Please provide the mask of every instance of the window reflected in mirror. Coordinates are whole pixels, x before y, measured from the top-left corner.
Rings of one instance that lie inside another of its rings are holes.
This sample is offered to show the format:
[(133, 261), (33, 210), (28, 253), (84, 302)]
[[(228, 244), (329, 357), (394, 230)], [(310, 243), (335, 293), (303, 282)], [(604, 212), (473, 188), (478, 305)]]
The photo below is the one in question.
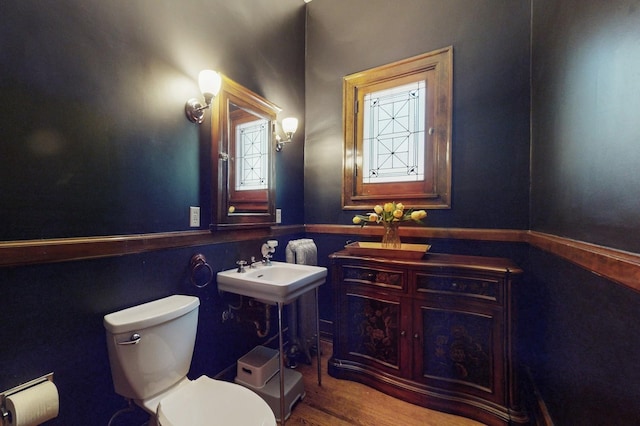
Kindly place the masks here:
[(239, 108), (235, 110), (231, 112), (232, 132), (235, 138), (234, 148), (235, 168), (235, 191), (245, 191), (268, 189), (268, 158), (269, 136), (269, 120), (258, 118)]
[(218, 97), (212, 120), (212, 159), (217, 160), (212, 171), (212, 185), (217, 192), (212, 209), (213, 215), (211, 229), (233, 229), (255, 227), (266, 227), (275, 224), (275, 180), (274, 176), (275, 144), (272, 128), (280, 109), (274, 104), (228, 78), (223, 76), (222, 88)]

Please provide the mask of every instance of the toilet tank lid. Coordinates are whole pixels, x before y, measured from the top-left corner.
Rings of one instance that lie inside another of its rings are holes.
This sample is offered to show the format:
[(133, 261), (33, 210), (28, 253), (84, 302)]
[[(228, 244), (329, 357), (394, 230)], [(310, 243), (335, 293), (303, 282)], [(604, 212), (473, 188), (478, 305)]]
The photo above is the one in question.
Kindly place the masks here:
[(174, 295), (167, 297), (124, 309), (104, 316), (104, 325), (107, 330), (114, 334), (127, 332), (144, 329), (179, 317), (197, 308), (200, 305), (199, 298), (193, 296), (179, 295)]

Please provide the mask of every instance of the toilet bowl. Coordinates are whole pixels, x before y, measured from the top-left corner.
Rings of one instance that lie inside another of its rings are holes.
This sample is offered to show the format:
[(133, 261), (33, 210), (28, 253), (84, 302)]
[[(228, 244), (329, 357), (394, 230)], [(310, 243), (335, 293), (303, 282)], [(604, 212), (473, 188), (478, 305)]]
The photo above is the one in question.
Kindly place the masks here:
[(158, 426), (192, 426), (235, 425), (268, 426), (275, 425), (274, 415), (269, 405), (251, 390), (232, 383), (212, 379), (206, 376), (202, 376), (161, 400), (157, 409), (157, 420)]
[(190, 296), (174, 295), (106, 315), (104, 321), (107, 337), (107, 346), (115, 392), (130, 399), (150, 414), (152, 425), (167, 426), (194, 426), (237, 425), (276, 426), (276, 420), (273, 412), (267, 403), (254, 392), (237, 384), (217, 380), (204, 376), (192, 381), (187, 378), (194, 349), (198, 316), (199, 298)]

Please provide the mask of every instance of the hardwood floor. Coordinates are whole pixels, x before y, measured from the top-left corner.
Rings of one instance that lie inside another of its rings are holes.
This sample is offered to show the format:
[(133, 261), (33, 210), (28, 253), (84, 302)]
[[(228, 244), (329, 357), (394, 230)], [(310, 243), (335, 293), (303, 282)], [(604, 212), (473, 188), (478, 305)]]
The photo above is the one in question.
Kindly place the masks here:
[(442, 426), (478, 426), (482, 424), (468, 419), (423, 408), (386, 395), (374, 389), (359, 383), (333, 378), (327, 374), (327, 361), (332, 352), (332, 346), (330, 342), (322, 341), (322, 387), (318, 386), (316, 360), (315, 356), (312, 365), (300, 364), (296, 370), (302, 373), (306, 394), (305, 398), (295, 406), (291, 415), (285, 425), (340, 426), (354, 425), (369, 426), (395, 426), (399, 425)]

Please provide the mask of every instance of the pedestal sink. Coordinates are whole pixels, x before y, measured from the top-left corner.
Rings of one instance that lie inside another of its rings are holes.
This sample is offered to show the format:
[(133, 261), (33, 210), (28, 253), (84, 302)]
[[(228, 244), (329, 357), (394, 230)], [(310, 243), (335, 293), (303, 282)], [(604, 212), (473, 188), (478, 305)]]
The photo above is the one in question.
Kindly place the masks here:
[(254, 267), (245, 267), (243, 272), (238, 272), (238, 268), (217, 272), (218, 291), (224, 291), (251, 297), (267, 303), (277, 304), (278, 310), (278, 324), (280, 360), (280, 424), (285, 425), (284, 344), (282, 329), (282, 313), (284, 305), (294, 301), (303, 294), (315, 289), (316, 305), (316, 334), (317, 356), (318, 385), (321, 385), (320, 335), (318, 301), (318, 287), (326, 281), (327, 268), (315, 266), (278, 262), (270, 262), (270, 264), (260, 264)]
[(271, 262), (270, 265), (259, 264), (255, 267), (245, 267), (245, 272), (238, 272), (237, 268), (219, 272), (217, 276), (218, 290), (225, 291), (251, 297), (265, 302), (274, 303), (280, 302), (286, 304), (291, 302), (303, 294), (321, 285), (325, 282), (328, 270), (324, 267), (278, 262)]

